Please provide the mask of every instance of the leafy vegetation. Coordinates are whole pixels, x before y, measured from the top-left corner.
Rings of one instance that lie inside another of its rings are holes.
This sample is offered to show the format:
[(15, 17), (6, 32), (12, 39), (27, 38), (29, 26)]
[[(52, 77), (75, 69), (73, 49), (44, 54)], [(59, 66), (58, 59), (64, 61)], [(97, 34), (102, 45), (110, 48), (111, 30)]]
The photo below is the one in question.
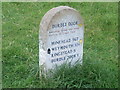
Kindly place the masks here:
[[(28, 88), (26, 87), (35, 88), (74, 88), (72, 87), (81, 88), (117, 88), (118, 86), (118, 51), (117, 53), (118, 47), (118, 33), (117, 29), (118, 25), (118, 3), (92, 3), (94, 2), (88, 3), (63, 2), (38, 2), (34, 2), (25, 3), (17, 2), (5, 3), (6, 2), (2, 3), (2, 59), (3, 57), (2, 70), (3, 88)], [(38, 46), (39, 24), (41, 20), (41, 19), (45, 13), (49, 10), (54, 7), (61, 6), (59, 5), (64, 5), (72, 7), (78, 10), (81, 14), (84, 20), (85, 26), (84, 49), (83, 65), (82, 66), (78, 64), (73, 67), (72, 67), (68, 65), (64, 65), (59, 68), (55, 72), (51, 78), (40, 78), (38, 74), (39, 69), (38, 66)]]

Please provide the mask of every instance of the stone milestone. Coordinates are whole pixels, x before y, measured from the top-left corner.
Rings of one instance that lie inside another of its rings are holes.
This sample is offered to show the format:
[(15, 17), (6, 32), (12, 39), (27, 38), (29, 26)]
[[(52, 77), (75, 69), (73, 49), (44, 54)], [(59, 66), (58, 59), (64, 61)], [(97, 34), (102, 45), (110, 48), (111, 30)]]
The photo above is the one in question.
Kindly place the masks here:
[(83, 53), (84, 29), (84, 25), (83, 20), (78, 11), (70, 7), (66, 6), (58, 6), (60, 7), (53, 8), (46, 13), (43, 17), (40, 24), (39, 41), (39, 63), (40, 69), (44, 70), (42, 71), (47, 71), (50, 69), (54, 69), (56, 65), (58, 66), (66, 62), (71, 62), (72, 65), (78, 63), (82, 63)]

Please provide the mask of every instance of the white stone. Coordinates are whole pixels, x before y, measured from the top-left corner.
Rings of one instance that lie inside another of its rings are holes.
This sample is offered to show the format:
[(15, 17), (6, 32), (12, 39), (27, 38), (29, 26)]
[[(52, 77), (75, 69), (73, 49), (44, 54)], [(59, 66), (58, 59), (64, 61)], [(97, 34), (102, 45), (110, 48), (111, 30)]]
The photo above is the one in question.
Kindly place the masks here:
[(74, 65), (77, 61), (81, 63), (82, 63), (83, 54), (83, 50), (84, 32), (84, 26), (83, 21), (81, 17), (79, 12), (76, 10), (67, 6), (60, 6), (55, 8), (54, 8), (48, 11), (43, 17), (40, 24), (39, 41), (39, 65), (41, 69), (42, 70), (46, 72), (47, 70), (52, 69), (57, 65), (58, 66), (66, 62), (70, 62)]

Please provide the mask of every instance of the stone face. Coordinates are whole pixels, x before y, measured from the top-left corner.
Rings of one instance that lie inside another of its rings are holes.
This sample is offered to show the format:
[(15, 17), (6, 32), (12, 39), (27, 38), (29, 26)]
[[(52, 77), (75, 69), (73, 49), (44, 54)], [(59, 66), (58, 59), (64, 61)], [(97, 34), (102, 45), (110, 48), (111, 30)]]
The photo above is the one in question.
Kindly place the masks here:
[(84, 27), (83, 21), (79, 13), (79, 12), (74, 9), (67, 6), (61, 6), (54, 8), (48, 11), (43, 17), (40, 24), (39, 42), (39, 65), (42, 70), (46, 71), (50, 69), (53, 69), (57, 64), (58, 66), (66, 62), (71, 62), (71, 64), (76, 64), (74, 63), (78, 62), (82, 63), (83, 51)]

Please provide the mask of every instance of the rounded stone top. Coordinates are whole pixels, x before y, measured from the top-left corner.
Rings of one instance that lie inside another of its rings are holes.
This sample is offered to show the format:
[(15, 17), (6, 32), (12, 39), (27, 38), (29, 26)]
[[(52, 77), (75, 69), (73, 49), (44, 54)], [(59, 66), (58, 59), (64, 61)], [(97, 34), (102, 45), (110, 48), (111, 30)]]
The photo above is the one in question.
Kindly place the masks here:
[[(43, 17), (40, 23), (39, 38), (41, 40), (41, 44), (44, 49), (46, 46), (46, 45), (48, 38), (47, 33), (49, 29), (50, 31), (51, 23), (52, 25), (55, 20), (58, 21), (56, 20), (60, 21), (59, 20), (61, 21), (62, 20), (62, 15), (64, 18), (63, 19), (66, 19), (66, 17), (68, 21), (69, 20), (71, 19), (72, 20), (74, 18), (79, 19), (77, 20), (81, 22), (77, 24), (82, 24), (83, 27), (84, 25), (84, 23), (82, 18), (80, 14), (80, 12), (79, 12), (73, 8), (66, 6), (58, 6), (60, 7), (56, 7), (49, 10)], [(67, 16), (68, 18), (70, 15), (70, 17), (68, 20)]]
[[(47, 31), (47, 30), (52, 19), (55, 15), (63, 10), (73, 10), (71, 11), (76, 12), (76, 15), (77, 13), (80, 17), (80, 19), (83, 23), (83, 19), (81, 17), (79, 12), (73, 8), (66, 6), (59, 6), (54, 8), (53, 8), (48, 11), (43, 17), (40, 24), (40, 28), (43, 30)], [(45, 27), (42, 27), (43, 26)]]

